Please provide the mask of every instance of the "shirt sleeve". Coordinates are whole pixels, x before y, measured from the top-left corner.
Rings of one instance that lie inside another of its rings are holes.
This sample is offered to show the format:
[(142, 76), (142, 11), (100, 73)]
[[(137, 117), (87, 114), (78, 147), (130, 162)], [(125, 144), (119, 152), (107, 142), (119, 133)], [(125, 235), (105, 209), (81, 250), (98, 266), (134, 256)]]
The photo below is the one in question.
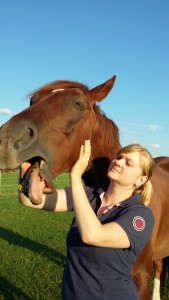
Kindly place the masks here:
[(135, 208), (131, 208), (127, 211), (119, 216), (115, 221), (117, 223), (123, 228), (126, 233), (128, 237), (130, 242), (131, 248), (135, 253), (136, 256), (140, 253), (143, 248), (150, 238), (154, 225), (154, 217), (152, 211), (148, 208), (143, 205)]
[[(67, 210), (69, 211), (73, 211), (72, 196), (72, 190), (71, 186), (69, 187), (65, 187), (64, 189), (66, 194), (67, 206)], [(84, 189), (87, 197), (89, 201), (90, 202), (93, 198), (94, 188), (89, 187), (85, 186), (84, 185)], [(79, 196), (80, 198), (80, 195)]]

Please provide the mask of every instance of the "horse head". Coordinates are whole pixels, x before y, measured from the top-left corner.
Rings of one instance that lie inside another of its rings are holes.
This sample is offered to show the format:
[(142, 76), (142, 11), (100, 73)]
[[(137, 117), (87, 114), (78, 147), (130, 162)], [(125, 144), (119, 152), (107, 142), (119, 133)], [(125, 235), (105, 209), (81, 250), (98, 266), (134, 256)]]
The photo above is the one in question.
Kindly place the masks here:
[[(102, 113), (96, 103), (101, 101), (106, 97), (113, 87), (116, 77), (114, 76), (102, 84), (90, 90), (84, 85), (80, 83), (71, 81), (56, 81), (46, 85), (32, 93), (29, 107), (13, 117), (1, 127), (0, 134), (0, 169), (14, 169), (21, 165), (21, 174), (23, 179), (31, 169), (32, 165), (38, 167), (40, 171), (41, 177), (45, 178), (46, 185), (49, 189), (52, 178), (63, 172), (69, 171), (78, 158), (80, 146), (84, 143), (85, 139), (91, 139), (92, 151), (91, 158), (89, 164), (88, 169), (92, 169), (93, 162), (101, 157), (103, 157), (109, 161), (116, 153), (120, 147), (117, 126)], [(105, 143), (107, 149), (105, 152)]]

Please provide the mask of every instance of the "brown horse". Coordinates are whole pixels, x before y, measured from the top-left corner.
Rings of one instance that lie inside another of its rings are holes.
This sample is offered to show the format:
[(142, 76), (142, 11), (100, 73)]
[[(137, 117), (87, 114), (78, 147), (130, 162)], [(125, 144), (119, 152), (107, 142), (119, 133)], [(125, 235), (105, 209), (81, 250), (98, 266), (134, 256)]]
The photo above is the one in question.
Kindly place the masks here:
[[(31, 96), (30, 107), (13, 117), (6, 123), (2, 127), (0, 131), (0, 169), (13, 169), (19, 167), (23, 162), (27, 162), (22, 170), (23, 178), (27, 173), (26, 165), (31, 171), (31, 165), (36, 163), (40, 166), (41, 174), (45, 179), (47, 192), (52, 187), (51, 182), (52, 178), (65, 171), (69, 171), (77, 159), (80, 147), (84, 142), (85, 139), (91, 139), (92, 151), (89, 167), (83, 178), (86, 185), (91, 185), (100, 184), (107, 179), (107, 168), (110, 162), (116, 155), (121, 146), (119, 140), (119, 134), (118, 129), (115, 123), (104, 115), (96, 104), (104, 99), (112, 89), (115, 81), (115, 76), (104, 83), (92, 89), (88, 89), (85, 85), (76, 82), (66, 81), (56, 81), (45, 86), (34, 92)], [(138, 258), (133, 269), (133, 276), (137, 286), (139, 294), (141, 300), (150, 300), (150, 279), (153, 267), (153, 261), (169, 256), (169, 219), (167, 215), (169, 211), (169, 158), (165, 157), (160, 157), (156, 159), (156, 166), (152, 181), (154, 192), (150, 205), (153, 211), (155, 218), (155, 226), (150, 240)]]
[(153, 291), (152, 300), (162, 299), (160, 298), (163, 297), (165, 289), (165, 285), (166, 285), (168, 279), (167, 276), (169, 268), (169, 257), (165, 257), (165, 258), (157, 260), (153, 262), (154, 270), (154, 282)]

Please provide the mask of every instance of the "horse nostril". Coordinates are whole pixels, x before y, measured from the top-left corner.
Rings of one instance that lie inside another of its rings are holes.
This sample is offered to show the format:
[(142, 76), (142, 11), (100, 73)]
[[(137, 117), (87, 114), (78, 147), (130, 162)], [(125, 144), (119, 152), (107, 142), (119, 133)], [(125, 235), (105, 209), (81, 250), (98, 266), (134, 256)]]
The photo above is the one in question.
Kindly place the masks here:
[(27, 132), (28, 130), (28, 134), (31, 138), (34, 134), (34, 131), (30, 128), (26, 128)]
[(28, 127), (25, 127), (24, 129), (18, 137), (17, 135), (17, 138), (14, 143), (13, 146), (15, 150), (23, 149), (23, 145), (29, 145), (32, 140), (32, 138), (36, 136), (36, 135), (33, 129)]
[(34, 129), (33, 129), (29, 127), (25, 127), (25, 130), (23, 135), (21, 139), (19, 140), (25, 143), (26, 142), (31, 141), (33, 137), (35, 137), (36, 134), (35, 133)]

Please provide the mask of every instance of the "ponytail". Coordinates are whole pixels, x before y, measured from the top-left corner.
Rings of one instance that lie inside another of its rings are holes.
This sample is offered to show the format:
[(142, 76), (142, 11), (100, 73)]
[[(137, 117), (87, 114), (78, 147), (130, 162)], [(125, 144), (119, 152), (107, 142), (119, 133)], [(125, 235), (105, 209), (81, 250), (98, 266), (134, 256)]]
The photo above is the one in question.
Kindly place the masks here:
[(153, 190), (151, 181), (149, 180), (146, 182), (141, 186), (135, 190), (135, 194), (136, 193), (140, 194), (141, 198), (141, 202), (146, 206), (148, 205), (150, 201), (153, 194)]

